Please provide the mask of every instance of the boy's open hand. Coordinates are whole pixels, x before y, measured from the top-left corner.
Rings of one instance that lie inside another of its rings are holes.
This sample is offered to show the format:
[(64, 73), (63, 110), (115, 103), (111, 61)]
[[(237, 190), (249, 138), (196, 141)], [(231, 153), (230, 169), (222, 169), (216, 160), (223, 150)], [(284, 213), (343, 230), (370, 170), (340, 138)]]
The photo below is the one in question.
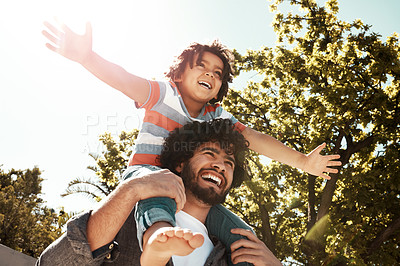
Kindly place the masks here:
[(323, 143), (316, 148), (306, 156), (306, 159), (303, 170), (313, 175), (319, 176), (324, 178), (330, 180), (329, 173), (338, 173), (338, 169), (332, 168), (330, 167), (334, 166), (340, 166), (342, 165), (341, 161), (335, 161), (340, 158), (340, 155), (328, 155), (324, 156), (319, 153), (326, 147), (326, 143)]
[(43, 30), (42, 33), (51, 43), (46, 43), (46, 47), (53, 51), (58, 53), (63, 56), (69, 59), (82, 64), (92, 51), (92, 33), (91, 24), (88, 22), (86, 25), (86, 31), (84, 35), (80, 35), (74, 32), (68, 27), (64, 23), (60, 23), (60, 30), (56, 27), (48, 22), (44, 22), (44, 24), (47, 28), (47, 30)]

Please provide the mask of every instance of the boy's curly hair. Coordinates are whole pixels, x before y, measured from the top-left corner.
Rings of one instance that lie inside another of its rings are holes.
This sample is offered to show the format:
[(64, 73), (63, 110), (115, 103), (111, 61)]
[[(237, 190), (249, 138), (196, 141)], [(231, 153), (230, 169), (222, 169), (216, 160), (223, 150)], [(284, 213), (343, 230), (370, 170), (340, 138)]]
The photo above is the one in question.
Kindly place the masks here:
[(193, 43), (180, 54), (176, 59), (175, 63), (170, 67), (169, 72), (165, 73), (166, 77), (170, 78), (173, 81), (181, 76), (184, 71), (187, 64), (193, 69), (194, 63), (194, 59), (195, 55), (199, 55), (196, 63), (200, 63), (202, 59), (204, 52), (209, 52), (219, 57), (222, 61), (224, 66), (222, 76), (222, 84), (217, 96), (217, 99), (210, 100), (210, 103), (220, 102), (227, 94), (229, 87), (228, 83), (232, 82), (234, 72), (232, 65), (234, 61), (234, 54), (227, 47), (223, 45), (218, 41), (214, 40), (210, 45), (206, 45), (197, 43)]
[(220, 147), (228, 154), (233, 154), (235, 161), (235, 167), (233, 177), (232, 188), (238, 187), (244, 181), (246, 172), (246, 163), (245, 159), (248, 152), (248, 141), (237, 131), (232, 123), (230, 119), (217, 119), (207, 122), (195, 122), (187, 124), (180, 128), (173, 130), (165, 140), (161, 154), (158, 158), (162, 168), (166, 168), (178, 175), (176, 169), (180, 164), (188, 162), (193, 156), (196, 149), (203, 144), (209, 142), (219, 143)]

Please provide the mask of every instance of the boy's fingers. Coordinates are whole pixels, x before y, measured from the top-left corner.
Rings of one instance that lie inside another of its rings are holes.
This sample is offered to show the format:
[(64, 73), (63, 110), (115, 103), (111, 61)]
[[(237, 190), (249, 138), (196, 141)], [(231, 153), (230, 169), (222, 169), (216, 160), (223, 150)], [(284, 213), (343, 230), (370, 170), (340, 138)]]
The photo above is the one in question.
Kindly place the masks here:
[(341, 166), (342, 165), (341, 161), (328, 161), (327, 165), (330, 166)]
[(45, 21), (43, 24), (56, 36), (60, 38), (62, 37), (63, 33), (51, 24), (49, 22)]
[(56, 17), (54, 17), (54, 19), (60, 28), (62, 29), (64, 35), (64, 33), (72, 33), (73, 31), (63, 22), (58, 18)]
[(60, 41), (58, 39), (49, 33), (47, 31), (43, 30), (42, 33), (48, 40), (55, 44), (56, 44)]
[(69, 30), (69, 29), (58, 17), (54, 17), (54, 19), (57, 24), (61, 29), (65, 31), (65, 30)]
[(66, 33), (70, 33), (73, 32), (66, 24), (62, 23), (61, 22), (60, 26), (62, 30)]
[(46, 47), (51, 50), (55, 52), (59, 51), (57, 50), (59, 49), (55, 47), (48, 43), (46, 43)]
[(319, 176), (325, 179), (329, 180), (332, 178), (330, 176), (324, 173), (323, 173)]
[(323, 157), (327, 160), (328, 160), (328, 164), (330, 162), (339, 162), (341, 165), (341, 162), (336, 160), (340, 159), (340, 155), (327, 155)]
[(326, 171), (324, 172), (331, 173), (338, 173), (338, 169), (332, 168), (326, 168)]

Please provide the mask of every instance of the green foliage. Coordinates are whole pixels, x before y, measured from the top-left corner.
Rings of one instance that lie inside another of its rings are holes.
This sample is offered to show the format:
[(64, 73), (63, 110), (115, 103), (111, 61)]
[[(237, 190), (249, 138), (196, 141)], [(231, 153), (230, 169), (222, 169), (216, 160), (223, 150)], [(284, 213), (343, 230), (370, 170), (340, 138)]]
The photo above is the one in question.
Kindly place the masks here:
[(307, 153), (323, 142), (327, 143), (327, 153), (340, 153), (343, 169), (328, 182), (278, 164), (262, 167), (255, 155), (250, 159), (252, 178), (231, 195), (228, 205), (239, 214), (250, 217), (246, 220), (257, 229), (257, 233), (281, 259), (291, 258), (303, 263), (318, 265), (355, 264), (371, 263), (391, 265), (400, 259), (398, 244), (400, 229), (400, 164), (399, 160), (400, 140), (400, 64), (399, 41), (397, 33), (383, 41), (380, 35), (370, 31), (370, 26), (358, 20), (349, 23), (336, 19), (339, 8), (337, 0), (326, 1), (325, 6), (319, 6), (315, 0), (290, 0), (290, 4), (298, 7), (299, 12), (284, 13), (278, 10), (282, 0), (276, 0), (269, 6), (276, 14), (273, 26), (277, 34), (279, 45), (273, 48), (266, 47), (256, 51), (249, 50), (244, 56), (236, 53), (237, 71), (256, 71), (263, 80), (259, 82), (251, 82), (240, 92), (232, 91), (224, 103), (225, 108), (247, 125), (259, 131), (270, 134), (296, 150)]
[[(385, 41), (360, 20), (348, 22), (338, 20), (336, 16), (339, 10), (338, 0), (327, 0), (324, 7), (312, 0), (292, 0), (285, 1), (298, 8), (298, 12), (285, 13), (278, 10), (283, 0), (275, 0), (270, 7), (276, 14), (273, 25), (278, 37), (278, 46), (271, 48), (265, 47), (256, 51), (249, 50), (245, 55), (235, 53), (237, 71), (256, 71), (262, 80), (258, 82), (249, 82), (248, 86), (239, 92), (232, 90), (224, 103), (225, 108), (246, 125), (275, 137), (287, 145), (303, 153), (307, 153), (323, 142), (327, 143), (326, 153), (340, 153), (343, 166), (339, 174), (331, 174), (331, 180), (327, 181), (275, 162), (267, 165), (254, 153), (249, 158), (249, 179), (240, 187), (231, 192), (226, 205), (254, 227), (257, 234), (281, 260), (310, 265), (361, 265), (366, 264), (393, 265), (400, 260), (399, 246), (400, 224), (400, 68), (399, 38), (396, 33)], [(106, 148), (102, 155), (90, 155), (96, 160), (97, 166), (88, 168), (96, 172), (98, 180), (77, 179), (70, 184), (66, 194), (85, 193), (99, 201), (117, 186), (121, 172), (126, 166), (129, 155), (128, 149), (137, 135), (136, 131), (129, 134), (123, 133), (118, 143), (105, 133), (100, 139)]]
[(70, 216), (62, 210), (58, 214), (54, 210), (43, 206), (43, 200), (39, 197), (41, 192), (41, 182), (44, 180), (40, 177), (41, 171), (37, 168), (23, 170), (12, 170), (5, 172), (0, 168), (0, 243), (11, 248), (37, 258), (44, 249), (61, 235), (63, 226)]
[(63, 197), (68, 195), (80, 193), (86, 195), (90, 198), (99, 201), (104, 197), (111, 193), (115, 189), (119, 183), (122, 172), (126, 167), (130, 156), (132, 152), (131, 148), (134, 144), (134, 140), (137, 138), (138, 130), (134, 130), (128, 133), (123, 131), (119, 136), (119, 141), (114, 140), (110, 133), (105, 133), (99, 137), (100, 142), (104, 145), (104, 151), (100, 155), (96, 154), (89, 154), (96, 162), (96, 166), (90, 166), (87, 168), (96, 173), (97, 179), (89, 178), (76, 178), (69, 183), (65, 193), (62, 194)]

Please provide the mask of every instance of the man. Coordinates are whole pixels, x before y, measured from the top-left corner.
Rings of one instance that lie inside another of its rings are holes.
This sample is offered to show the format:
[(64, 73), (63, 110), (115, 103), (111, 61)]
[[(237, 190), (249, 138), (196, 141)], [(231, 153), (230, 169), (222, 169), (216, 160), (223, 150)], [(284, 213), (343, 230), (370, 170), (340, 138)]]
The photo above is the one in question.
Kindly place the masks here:
[[(136, 226), (132, 214), (132, 210), (138, 201), (156, 196), (172, 197), (177, 203), (178, 209), (183, 211), (177, 213), (177, 224), (183, 223), (185, 227), (197, 222), (200, 227), (204, 224), (211, 206), (223, 202), (232, 184), (236, 186), (241, 183), (244, 172), (244, 161), (247, 145), (242, 135), (235, 131), (230, 121), (220, 119), (207, 123), (197, 123), (189, 124), (172, 132), (165, 142), (163, 152), (160, 157), (161, 164), (173, 172), (179, 174), (181, 178), (164, 169), (162, 178), (155, 178), (154, 172), (140, 177), (126, 180), (105, 200), (97, 210), (79, 215), (68, 222), (66, 234), (47, 248), (38, 260), (38, 265), (109, 265), (109, 263), (117, 265), (174, 265), (186, 265), (198, 262), (202, 265), (227, 265), (227, 257), (223, 246), (216, 238), (209, 237), (206, 230), (202, 234), (192, 230), (175, 227), (161, 227), (148, 242), (149, 246), (142, 255), (137, 240), (131, 236), (136, 235)], [(258, 265), (281, 265), (278, 261), (263, 243), (250, 232), (243, 229), (235, 229), (231, 232), (248, 237), (232, 244), (232, 261), (236, 263), (245, 261)]]

